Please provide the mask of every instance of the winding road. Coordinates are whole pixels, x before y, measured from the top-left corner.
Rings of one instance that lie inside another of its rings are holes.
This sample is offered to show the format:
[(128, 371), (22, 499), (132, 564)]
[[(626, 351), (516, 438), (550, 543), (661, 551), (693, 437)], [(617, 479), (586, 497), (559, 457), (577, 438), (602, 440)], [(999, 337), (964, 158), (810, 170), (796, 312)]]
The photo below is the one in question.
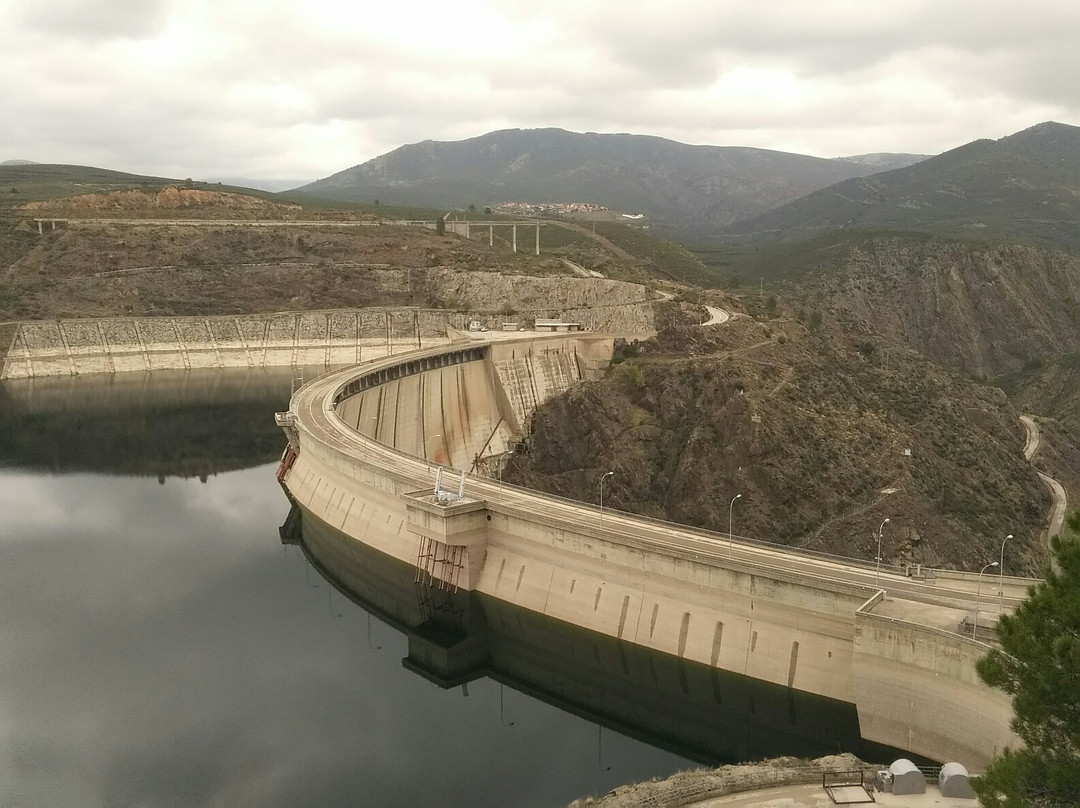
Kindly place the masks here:
[[(1055, 479), (1036, 469), (1037, 474), (1051, 492), (1053, 497), (1053, 503), (1048, 521), (1047, 540), (1059, 534), (1062, 529), (1067, 510), (1067, 495), (1062, 485)], [(1019, 417), (1026, 430), (1026, 436), (1024, 450), (1025, 459), (1032, 461), (1040, 448), (1041, 440), (1041, 432), (1033, 415), (1024, 414)]]
[(700, 324), (704, 326), (726, 323), (731, 317), (731, 313), (717, 307), (706, 305), (705, 307), (710, 315), (708, 320)]

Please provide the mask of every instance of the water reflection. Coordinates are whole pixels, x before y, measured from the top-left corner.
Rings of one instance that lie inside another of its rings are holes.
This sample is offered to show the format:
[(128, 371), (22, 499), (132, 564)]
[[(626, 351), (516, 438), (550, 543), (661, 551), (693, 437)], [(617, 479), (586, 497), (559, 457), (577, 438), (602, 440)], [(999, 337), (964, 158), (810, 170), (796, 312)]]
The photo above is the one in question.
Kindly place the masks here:
[(231, 371), (210, 370), (96, 375), (0, 382), (0, 466), (66, 472), (87, 471), (154, 476), (163, 482), (167, 476), (201, 477), (269, 462), (281, 454), (282, 434), (274, 425), (273, 412), (287, 408), (292, 382), (302, 376), (303, 370), (286, 368)]
[[(271, 415), (288, 397), (291, 379), (224, 394), (223, 375), (200, 393), (167, 379), (162, 388), (103, 376), (29, 386), (5, 385), (0, 410), (0, 599), (0, 805), (157, 806), (455, 806), (479, 808), (559, 806), (583, 795), (604, 793), (620, 783), (666, 775), (690, 764), (687, 760), (563, 712), (509, 684), (473, 676), (446, 690), (400, 668), (406, 656), (447, 683), (445, 666), (422, 658), (421, 645), (332, 591), (295, 548), (282, 548), (276, 536), (289, 511), (270, 464), (225, 472), (263, 456), (259, 432), (268, 424), (266, 453), (276, 460), (282, 444)], [(161, 487), (154, 477), (190, 473), (189, 442), (209, 461), (207, 483), (174, 477)], [(427, 634), (432, 655), (444, 654), (438, 633)], [(215, 435), (234, 444), (226, 453), (214, 448)], [(191, 408), (201, 409), (208, 423), (198, 427)], [(152, 422), (173, 423), (173, 436)]]
[[(708, 764), (731, 763), (784, 755), (811, 757), (848, 750), (868, 760), (891, 760), (903, 755), (897, 750), (861, 740), (855, 706), (705, 666), (562, 623), (483, 595), (416, 584), (414, 568), (353, 541), (314, 517), (303, 518), (295, 505), (280, 532), (284, 543), (299, 544), (322, 573), (356, 603), (406, 634), (409, 650), (402, 663), (405, 668), (442, 688), (459, 687), (487, 676), (500, 684), (500, 722), (506, 724), (503, 686), (534, 697), (587, 720), (687, 758)], [(598, 734), (598, 766), (601, 762), (602, 734)]]

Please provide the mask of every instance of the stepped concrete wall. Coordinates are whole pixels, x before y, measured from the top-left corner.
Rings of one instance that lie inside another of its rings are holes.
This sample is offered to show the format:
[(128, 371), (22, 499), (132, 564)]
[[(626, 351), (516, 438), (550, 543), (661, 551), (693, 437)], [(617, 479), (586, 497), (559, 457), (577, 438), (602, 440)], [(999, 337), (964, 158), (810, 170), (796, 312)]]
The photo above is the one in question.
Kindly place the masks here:
[[(435, 290), (480, 304), (497, 300), (529, 304), (517, 314), (408, 308), (355, 309), (205, 317), (139, 317), (34, 321), (17, 323), (0, 370), (0, 380), (95, 373), (237, 367), (342, 366), (401, 352), (447, 343), (447, 328), (463, 329), (474, 319), (496, 331), (506, 319), (528, 326), (535, 317), (552, 317), (577, 322), (590, 331), (646, 336), (653, 334), (653, 303), (643, 286), (614, 281), (559, 278), (508, 277), (494, 273), (477, 272), (440, 274), (429, 281)], [(552, 308), (534, 308), (548, 294)]]
[(106, 319), (41, 321), (20, 323), (4, 361), (1, 379), (29, 378), (90, 373), (238, 367), (254, 368), (311, 365), (327, 366), (355, 364), (364, 360), (428, 345), (443, 344), (451, 316), (448, 312), (411, 309), (371, 309), (208, 317), (117, 318)]

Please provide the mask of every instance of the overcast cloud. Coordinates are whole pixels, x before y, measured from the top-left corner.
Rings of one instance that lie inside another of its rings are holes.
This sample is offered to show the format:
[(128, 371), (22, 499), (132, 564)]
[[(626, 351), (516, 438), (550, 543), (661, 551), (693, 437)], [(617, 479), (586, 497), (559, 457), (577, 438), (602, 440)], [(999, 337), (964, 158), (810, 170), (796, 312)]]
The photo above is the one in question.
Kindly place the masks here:
[(83, 164), (171, 177), (320, 178), (414, 141), (463, 139), (501, 128), (560, 127), (577, 131), (648, 133), (691, 143), (756, 146), (828, 157), (879, 151), (937, 153), (981, 137), (997, 138), (1046, 120), (1080, 125), (1080, 5), (1053, 0), (904, 0), (890, 4), (860, 0), (643, 0), (579, 0), (374, 3), (332, 0), (34, 0), (0, 0), (0, 68), (4, 81), (0, 158)]

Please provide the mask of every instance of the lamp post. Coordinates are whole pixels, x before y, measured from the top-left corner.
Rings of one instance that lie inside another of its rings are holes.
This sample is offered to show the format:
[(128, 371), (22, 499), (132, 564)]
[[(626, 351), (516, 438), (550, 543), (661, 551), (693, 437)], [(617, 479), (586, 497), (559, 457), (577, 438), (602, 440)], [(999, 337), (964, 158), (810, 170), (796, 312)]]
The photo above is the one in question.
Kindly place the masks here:
[(732, 558), (732, 519), (734, 502), (743, 496), (739, 493), (734, 496), (729, 504), (729, 528), (728, 532), (729, 538), (729, 558)]
[(1013, 538), (1013, 534), (1008, 534), (1004, 539), (1001, 546), (1001, 552), (999, 566), (999, 589), (998, 593), (999, 597), (999, 617), (1002, 612), (1003, 588), (1003, 564), (1005, 544), (1006, 544), (1008, 540)]
[(600, 523), (603, 524), (603, 488), (605, 479), (613, 475), (615, 471), (611, 470), (603, 475), (600, 480)]
[(972, 633), (973, 640), (976, 636), (979, 617), (981, 590), (981, 578), (986, 569), (999, 566), (999, 562), (995, 561), (984, 566), (980, 571), (978, 580), (975, 616)]
[(885, 518), (879, 526), (877, 547), (876, 564), (875, 586), (880, 589), (880, 572), (881, 550), (882, 534), (884, 525), (890, 521), (890, 518)]

